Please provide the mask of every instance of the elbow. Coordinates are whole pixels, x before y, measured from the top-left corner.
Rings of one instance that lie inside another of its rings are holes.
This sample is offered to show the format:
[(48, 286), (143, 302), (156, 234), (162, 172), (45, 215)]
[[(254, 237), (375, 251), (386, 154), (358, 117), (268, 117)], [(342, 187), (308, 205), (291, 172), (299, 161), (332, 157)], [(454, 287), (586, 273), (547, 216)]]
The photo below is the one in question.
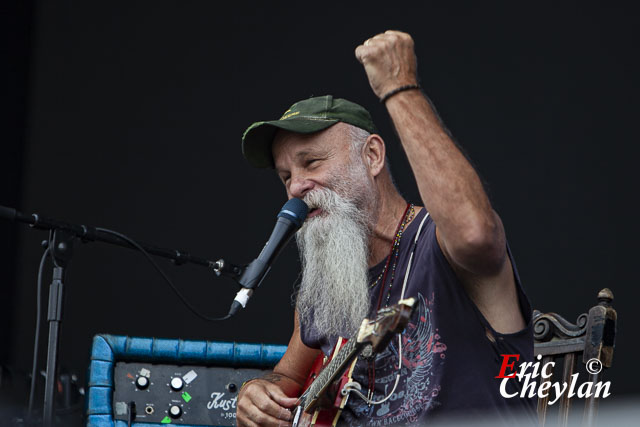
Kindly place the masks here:
[(467, 270), (474, 273), (484, 275), (490, 275), (497, 274), (502, 268), (506, 260), (506, 241), (502, 224), (498, 216), (494, 214), (494, 219), (490, 220), (476, 221), (468, 226), (461, 234), (457, 249), (452, 256), (456, 262), (462, 266)]

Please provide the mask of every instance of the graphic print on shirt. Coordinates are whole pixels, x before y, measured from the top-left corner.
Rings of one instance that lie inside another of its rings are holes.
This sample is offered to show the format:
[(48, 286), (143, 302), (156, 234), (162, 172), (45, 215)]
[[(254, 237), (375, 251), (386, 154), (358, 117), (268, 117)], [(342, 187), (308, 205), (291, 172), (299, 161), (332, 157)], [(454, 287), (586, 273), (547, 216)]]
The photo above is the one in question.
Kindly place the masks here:
[[(440, 389), (439, 379), (440, 365), (445, 362), (446, 345), (440, 341), (440, 337), (431, 320), (433, 300), (433, 294), (428, 301), (419, 292), (418, 297), (419, 303), (418, 314), (407, 326), (402, 335), (402, 368), (400, 380), (395, 391), (389, 399), (383, 403), (370, 406), (357, 395), (351, 394), (348, 403), (349, 411), (344, 412), (343, 421), (351, 425), (360, 425), (366, 418), (366, 425), (374, 426), (416, 422), (423, 413), (437, 404), (437, 399)], [(377, 355), (375, 363), (376, 371), (376, 391), (373, 400), (381, 400), (393, 389), (398, 371), (398, 340), (394, 337), (386, 350)], [(359, 361), (354, 377), (363, 387), (363, 391), (367, 391), (367, 361)]]

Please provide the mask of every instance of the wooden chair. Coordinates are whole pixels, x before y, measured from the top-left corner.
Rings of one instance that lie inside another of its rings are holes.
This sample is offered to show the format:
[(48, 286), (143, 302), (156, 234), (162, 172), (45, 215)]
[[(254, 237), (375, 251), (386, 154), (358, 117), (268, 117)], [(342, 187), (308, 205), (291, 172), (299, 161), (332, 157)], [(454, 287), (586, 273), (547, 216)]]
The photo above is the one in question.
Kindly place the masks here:
[[(592, 307), (589, 311), (578, 316), (576, 323), (572, 323), (555, 313), (543, 313), (534, 309), (533, 319), (534, 325), (534, 350), (535, 356), (542, 355), (541, 366), (553, 360), (558, 365), (560, 359), (564, 359), (561, 382), (570, 382), (571, 376), (576, 370), (578, 358), (582, 356), (581, 363), (586, 364), (592, 359), (598, 359), (605, 368), (611, 367), (615, 341), (617, 314), (612, 307), (613, 293), (607, 287), (598, 293), (598, 304)], [(590, 397), (586, 398), (582, 424), (593, 427), (597, 415), (598, 399), (593, 393)], [(567, 392), (563, 394), (559, 401), (558, 426), (566, 426), (569, 418), (570, 399)], [(544, 426), (547, 419), (547, 413), (549, 397), (538, 398), (538, 412), (540, 425)], [(602, 378), (602, 371), (595, 373), (589, 373), (588, 380), (597, 383)], [(559, 380), (552, 377), (547, 380), (551, 382)], [(588, 373), (596, 369), (587, 369)]]

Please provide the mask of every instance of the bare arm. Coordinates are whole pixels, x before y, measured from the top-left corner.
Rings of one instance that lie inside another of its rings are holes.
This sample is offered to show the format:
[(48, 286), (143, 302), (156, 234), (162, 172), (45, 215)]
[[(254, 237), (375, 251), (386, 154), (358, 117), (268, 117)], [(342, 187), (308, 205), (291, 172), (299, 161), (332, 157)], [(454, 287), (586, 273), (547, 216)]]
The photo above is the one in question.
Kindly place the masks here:
[(415, 91), (406, 91), (390, 98), (387, 102), (387, 107), (402, 141), (414, 173), (422, 199), (427, 203), (434, 221), (437, 225), (441, 243), (455, 263), (469, 272), (485, 275), (492, 275), (502, 267), (506, 253), (504, 230), (501, 222), (491, 206), (477, 174), (441, 126), (432, 108), (421, 92)]
[[(512, 267), (506, 253), (506, 238), (501, 220), (492, 208), (478, 175), (457, 147), (441, 124), (435, 112), (422, 92), (414, 89), (400, 92), (389, 98), (385, 103), (407, 155), (422, 199), (426, 205), (437, 227), (436, 231), (439, 245), (471, 297), (495, 329), (501, 332), (514, 332), (524, 326), (517, 299)], [(372, 38), (356, 49), (356, 56), (363, 65), (375, 94), (380, 98), (396, 88), (417, 83), (417, 65), (413, 41), (408, 34), (395, 31), (388, 31)]]
[(298, 387), (286, 394), (290, 396), (299, 396), (303, 385), (307, 378), (314, 361), (321, 352), (321, 350), (308, 347), (301, 341), (299, 318), (296, 310), (294, 322), (294, 330), (286, 353), (274, 369), (274, 374), (285, 376), (295, 382)]
[(298, 317), (296, 311), (294, 330), (287, 349), (283, 357), (274, 369), (273, 373), (268, 374), (261, 378), (255, 379), (245, 384), (238, 396), (237, 413), (237, 422), (239, 426), (246, 426), (287, 425), (291, 419), (291, 413), (288, 409), (292, 407), (296, 402), (308, 373), (320, 350), (309, 348), (301, 341)]
[[(448, 254), (457, 265), (473, 273), (494, 274), (505, 261), (505, 240), (502, 225), (490, 204), (477, 174), (443, 128), (425, 96), (419, 90), (409, 90), (398, 93), (387, 100), (386, 105), (407, 155), (414, 174), (422, 200), (427, 204), (430, 214), (437, 225), (440, 240)], [(412, 39), (408, 34), (395, 31), (388, 31), (369, 40), (356, 49), (356, 55), (363, 64), (374, 92), (380, 97), (401, 86), (417, 83), (417, 68)]]

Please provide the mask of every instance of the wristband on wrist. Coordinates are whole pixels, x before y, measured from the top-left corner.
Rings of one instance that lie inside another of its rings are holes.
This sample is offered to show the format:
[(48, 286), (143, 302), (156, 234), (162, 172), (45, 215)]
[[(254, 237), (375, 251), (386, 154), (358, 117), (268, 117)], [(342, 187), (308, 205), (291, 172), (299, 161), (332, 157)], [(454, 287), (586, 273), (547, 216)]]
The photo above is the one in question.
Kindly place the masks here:
[(398, 93), (404, 91), (414, 89), (421, 89), (421, 86), (418, 84), (410, 84), (408, 85), (404, 85), (390, 91), (380, 98), (380, 103), (384, 104), (389, 98)]

